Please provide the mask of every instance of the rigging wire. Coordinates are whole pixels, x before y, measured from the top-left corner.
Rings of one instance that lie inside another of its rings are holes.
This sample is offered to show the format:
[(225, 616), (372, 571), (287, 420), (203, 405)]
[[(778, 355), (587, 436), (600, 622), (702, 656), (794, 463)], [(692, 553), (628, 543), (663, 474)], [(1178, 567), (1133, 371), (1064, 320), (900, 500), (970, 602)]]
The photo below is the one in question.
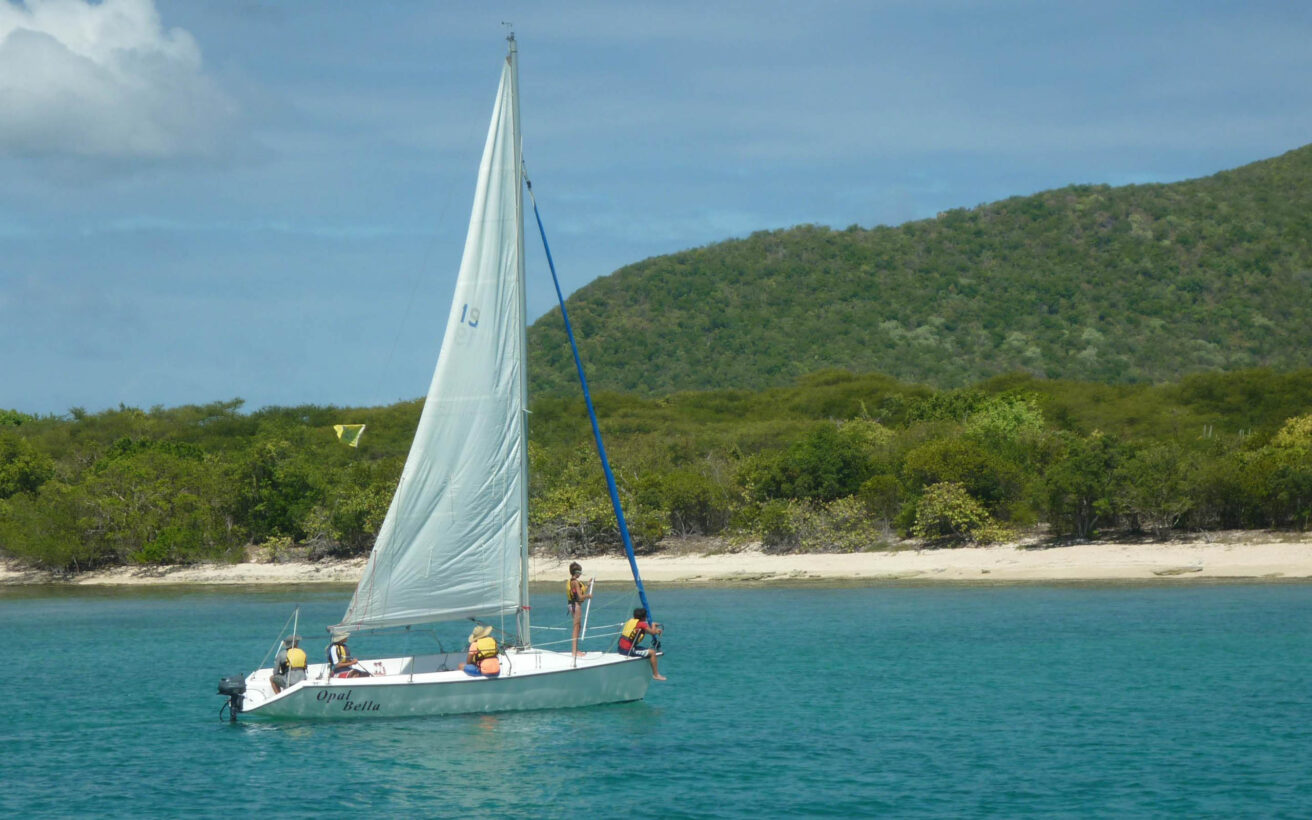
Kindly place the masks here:
[[(276, 652), (289, 625), (293, 624), (294, 620), (298, 617), (300, 605), (298, 604), (281, 629), (273, 645), (260, 662), (256, 669), (263, 669), (265, 663)], [(295, 634), (294, 628), (292, 634)]]
[(636, 557), (618, 493), (617, 485), (606, 452), (583, 366), (581, 360), (543, 224), (526, 168), (522, 175), (531, 201), (558, 299), (567, 336), (569, 340), (603, 470), (625, 550), (643, 608), (647, 610), (649, 620), (652, 616), (636, 562)]

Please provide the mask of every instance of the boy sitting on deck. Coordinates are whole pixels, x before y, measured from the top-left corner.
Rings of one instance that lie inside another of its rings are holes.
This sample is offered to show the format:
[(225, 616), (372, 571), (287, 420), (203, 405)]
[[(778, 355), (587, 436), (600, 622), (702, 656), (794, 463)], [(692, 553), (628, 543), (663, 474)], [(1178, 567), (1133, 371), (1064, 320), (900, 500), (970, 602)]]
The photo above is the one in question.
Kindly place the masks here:
[(627, 621), (622, 628), (617, 650), (620, 654), (633, 657), (647, 657), (650, 661), (654, 680), (663, 681), (667, 679), (658, 673), (658, 650), (654, 647), (650, 649), (641, 648), (640, 643), (647, 634), (658, 635), (663, 632), (663, 628), (659, 623), (653, 624), (647, 622), (647, 610), (641, 606), (634, 609), (632, 618)]

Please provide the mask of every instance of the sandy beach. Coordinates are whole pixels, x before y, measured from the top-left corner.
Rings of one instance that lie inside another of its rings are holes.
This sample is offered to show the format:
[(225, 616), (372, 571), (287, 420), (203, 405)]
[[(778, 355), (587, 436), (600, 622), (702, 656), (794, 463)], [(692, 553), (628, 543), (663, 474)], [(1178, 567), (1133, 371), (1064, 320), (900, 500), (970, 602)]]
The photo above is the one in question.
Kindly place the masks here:
[[(1025, 544), (844, 554), (766, 554), (755, 548), (709, 554), (681, 551), (640, 557), (640, 570), (646, 583), (675, 585), (780, 584), (822, 582), (927, 582), (932, 583), (1145, 581), (1184, 582), (1198, 580), (1312, 580), (1312, 537), (1286, 533), (1231, 533), (1196, 540), (1161, 543), (1098, 542), (1056, 546)], [(177, 567), (117, 568), (62, 578), (0, 562), (0, 585), (60, 583), (92, 586), (167, 584), (261, 585), (330, 583), (355, 584), (364, 568), (364, 558), (313, 563), (260, 563), (214, 564)], [(626, 582), (631, 576), (627, 561), (618, 557), (580, 558), (587, 576), (602, 582)], [(554, 582), (565, 578), (568, 561), (539, 556), (532, 559), (532, 582)]]

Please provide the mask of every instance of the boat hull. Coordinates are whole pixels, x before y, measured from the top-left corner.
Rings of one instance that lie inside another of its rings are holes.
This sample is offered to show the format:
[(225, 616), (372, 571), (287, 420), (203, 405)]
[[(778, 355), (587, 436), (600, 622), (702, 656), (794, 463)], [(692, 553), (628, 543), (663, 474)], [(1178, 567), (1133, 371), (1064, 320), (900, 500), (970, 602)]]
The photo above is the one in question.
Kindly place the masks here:
[[(243, 716), (282, 719), (352, 719), (465, 714), (577, 707), (642, 700), (652, 679), (649, 661), (641, 658), (628, 658), (612, 653), (590, 653), (576, 661), (567, 655), (531, 650), (503, 655), (503, 674), (494, 678), (467, 675), (457, 667), (411, 674), (404, 669), (422, 667), (424, 658), (365, 661), (364, 666), (399, 672), (363, 678), (330, 678), (321, 664), (310, 667), (310, 678), (274, 696), (268, 682), (268, 669), (249, 675)], [(441, 665), (452, 666), (452, 656), (447, 656)]]

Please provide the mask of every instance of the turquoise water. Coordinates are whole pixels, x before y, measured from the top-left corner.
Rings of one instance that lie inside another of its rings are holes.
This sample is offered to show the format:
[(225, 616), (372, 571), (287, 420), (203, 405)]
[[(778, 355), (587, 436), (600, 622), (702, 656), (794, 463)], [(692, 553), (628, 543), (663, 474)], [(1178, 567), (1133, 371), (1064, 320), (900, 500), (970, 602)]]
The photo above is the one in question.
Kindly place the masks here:
[(308, 623), (329, 623), (342, 613), (349, 592), (340, 590), (85, 592), (0, 590), (0, 620), (10, 672), (1, 727), (0, 810), (41, 816), (438, 815), (726, 817), (879, 814), (902, 816), (1307, 816), (1312, 813), (1312, 586), (1227, 585), (1176, 587), (929, 587), (653, 590), (652, 607), (667, 626), (666, 684), (654, 683), (644, 703), (548, 712), (349, 723), (221, 723), (215, 685), (222, 674), (253, 669), (296, 602)]

